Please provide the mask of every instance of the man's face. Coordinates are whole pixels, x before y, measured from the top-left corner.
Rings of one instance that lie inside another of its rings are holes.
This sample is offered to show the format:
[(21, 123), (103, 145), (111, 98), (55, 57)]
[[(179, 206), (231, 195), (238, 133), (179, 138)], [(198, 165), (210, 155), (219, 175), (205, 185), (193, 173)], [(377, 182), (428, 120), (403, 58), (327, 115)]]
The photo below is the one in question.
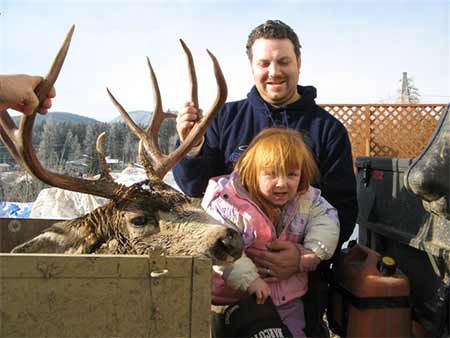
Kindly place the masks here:
[(252, 47), (252, 56), (251, 65), (255, 83), (259, 93), (266, 102), (276, 106), (282, 106), (296, 101), (300, 97), (297, 90), (301, 60), (295, 55), (293, 43), (288, 39), (268, 39), (260, 38), (255, 41)]

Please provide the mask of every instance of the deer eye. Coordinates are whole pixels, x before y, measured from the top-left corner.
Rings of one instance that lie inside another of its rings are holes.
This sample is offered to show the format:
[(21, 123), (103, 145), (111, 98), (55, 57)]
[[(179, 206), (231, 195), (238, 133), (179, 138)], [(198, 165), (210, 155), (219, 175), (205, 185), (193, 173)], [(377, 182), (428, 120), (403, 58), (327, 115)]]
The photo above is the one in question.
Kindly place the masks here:
[(131, 223), (136, 226), (142, 226), (146, 225), (148, 221), (147, 217), (143, 216), (139, 216), (131, 219)]

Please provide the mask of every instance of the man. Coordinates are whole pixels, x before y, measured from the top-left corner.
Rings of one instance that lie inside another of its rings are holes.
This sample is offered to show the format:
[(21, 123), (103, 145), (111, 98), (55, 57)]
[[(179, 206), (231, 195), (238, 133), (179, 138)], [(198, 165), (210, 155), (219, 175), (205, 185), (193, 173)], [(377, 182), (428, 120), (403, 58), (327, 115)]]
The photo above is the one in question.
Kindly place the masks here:
[[(11, 108), (27, 115), (30, 115), (39, 103), (38, 99), (34, 91), (38, 85), (42, 82), (43, 78), (39, 76), (35, 76), (20, 74), (16, 74), (12, 75), (0, 75), (0, 112), (10, 108)], [(51, 106), (51, 99), (55, 97), (56, 93), (53, 86), (39, 110), (40, 114), (46, 114)]]
[[(345, 128), (337, 119), (315, 104), (316, 90), (313, 86), (297, 86), (301, 64), (300, 44), (297, 35), (289, 26), (278, 20), (269, 20), (252, 30), (246, 46), (255, 84), (245, 100), (227, 103), (217, 114), (204, 139), (191, 153), (174, 168), (173, 172), (177, 183), (186, 194), (196, 197), (202, 196), (207, 185), (209, 178), (231, 172), (235, 161), (250, 142), (262, 129), (275, 126), (283, 126), (301, 131), (314, 154), (321, 174), (320, 181), (317, 185), (322, 191), (323, 196), (338, 210), (341, 227), (340, 244), (348, 239), (353, 230), (357, 213), (356, 188), (350, 142)], [(285, 241), (277, 240), (270, 245), (269, 252), (249, 252), (262, 269), (269, 270), (274, 278), (285, 279), (298, 270), (299, 256), (297, 246)], [(194, 124), (201, 116), (201, 111), (189, 101), (180, 112), (177, 121), (177, 129), (181, 142), (185, 139)], [(307, 311), (307, 336), (321, 335), (316, 326), (320, 321), (323, 308)], [(314, 279), (314, 284), (310, 283), (312, 292), (321, 288)], [(322, 264), (321, 270), (325, 272), (330, 264)], [(310, 274), (311, 278), (317, 278), (318, 274)], [(326, 298), (320, 302), (326, 304)], [(313, 304), (319, 302), (314, 298)]]

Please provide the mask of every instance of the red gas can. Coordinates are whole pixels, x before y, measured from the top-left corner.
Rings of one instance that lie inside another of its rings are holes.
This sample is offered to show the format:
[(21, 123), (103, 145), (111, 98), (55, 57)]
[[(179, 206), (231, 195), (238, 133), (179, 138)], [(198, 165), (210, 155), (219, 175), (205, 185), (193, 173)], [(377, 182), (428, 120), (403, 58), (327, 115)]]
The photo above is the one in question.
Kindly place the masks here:
[(331, 329), (342, 336), (351, 337), (411, 337), (411, 314), (409, 300), (410, 288), (409, 279), (397, 267), (394, 259), (387, 256), (382, 256), (376, 252), (362, 245), (355, 245), (346, 253), (341, 256), (333, 266), (333, 281), (331, 286), (330, 301), (328, 309), (328, 316)]

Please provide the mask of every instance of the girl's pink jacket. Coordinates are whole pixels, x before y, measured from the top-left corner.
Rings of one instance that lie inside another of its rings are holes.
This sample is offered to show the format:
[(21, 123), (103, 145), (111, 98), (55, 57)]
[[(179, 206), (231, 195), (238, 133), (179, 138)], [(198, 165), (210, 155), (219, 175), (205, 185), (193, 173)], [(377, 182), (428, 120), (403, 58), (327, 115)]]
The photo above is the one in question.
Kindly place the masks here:
[[(235, 174), (211, 178), (202, 202), (202, 207), (213, 217), (224, 224), (241, 232), (246, 248), (255, 248), (267, 251), (266, 245), (275, 239), (288, 240), (300, 245), (315, 252), (317, 256), (323, 260), (330, 258), (335, 250), (339, 236), (339, 223), (336, 209), (320, 196), (320, 190), (310, 187), (308, 191), (298, 196), (287, 204), (283, 209), (280, 222), (283, 226), (278, 237), (275, 227), (264, 213), (250, 198), (248, 194), (238, 181)], [(275, 305), (280, 305), (302, 296), (307, 292), (307, 273), (298, 272), (287, 279), (269, 283), (272, 299)], [(224, 279), (217, 273), (213, 273), (213, 303), (218, 304), (229, 304), (238, 300), (247, 295), (242, 291), (236, 290), (227, 286)]]

